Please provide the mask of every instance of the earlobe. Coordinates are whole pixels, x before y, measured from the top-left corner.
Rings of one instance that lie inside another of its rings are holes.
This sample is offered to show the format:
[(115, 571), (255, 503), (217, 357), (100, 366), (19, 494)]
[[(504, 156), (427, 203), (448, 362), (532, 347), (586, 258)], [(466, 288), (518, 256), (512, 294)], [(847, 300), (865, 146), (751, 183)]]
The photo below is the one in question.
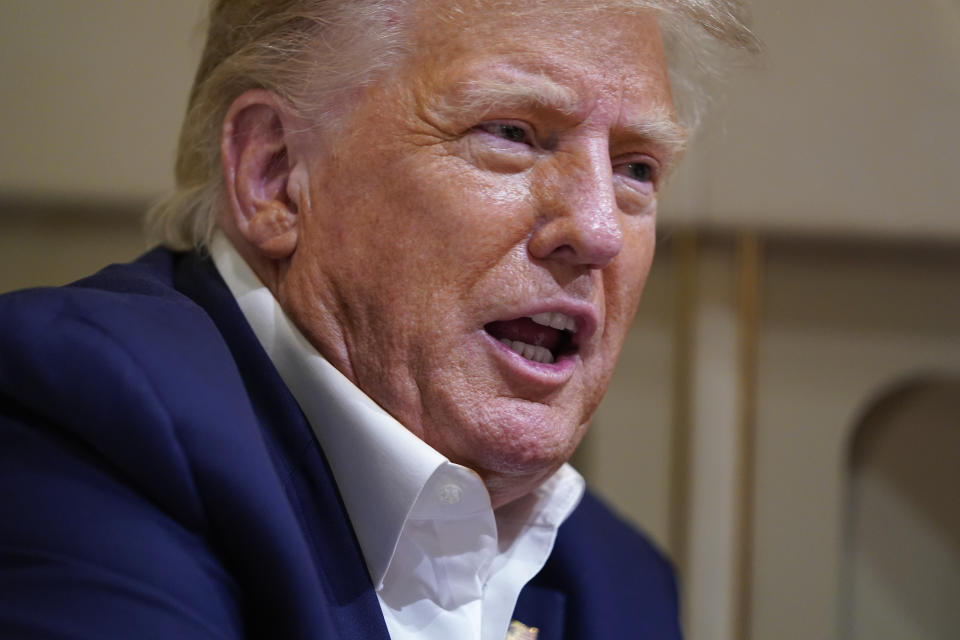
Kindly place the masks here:
[(243, 94), (234, 101), (225, 117), (221, 141), (221, 150), (228, 207), (220, 221), (235, 244), (241, 241), (261, 257), (271, 261), (280, 261), (290, 257), (297, 246), (299, 213), (306, 188), (302, 183), (305, 177), (292, 170), (288, 139), (292, 127), (287, 126), (287, 107), (277, 95), (264, 90), (252, 90)]
[(276, 201), (267, 201), (254, 211), (247, 221), (243, 235), (263, 256), (271, 260), (281, 260), (289, 257), (295, 250), (298, 238), (297, 229), (297, 215), (286, 206)]

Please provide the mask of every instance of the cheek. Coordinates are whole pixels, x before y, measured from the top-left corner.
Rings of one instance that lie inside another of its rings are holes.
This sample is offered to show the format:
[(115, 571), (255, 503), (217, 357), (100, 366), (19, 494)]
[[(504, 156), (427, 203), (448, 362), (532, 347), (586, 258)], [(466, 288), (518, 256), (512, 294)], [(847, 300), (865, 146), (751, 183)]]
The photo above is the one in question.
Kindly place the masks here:
[(529, 234), (532, 222), (528, 180), (522, 176), (493, 174), (464, 168), (455, 158), (443, 157), (430, 162), (421, 162), (404, 173), (406, 183), (402, 191), (395, 193), (391, 199), (394, 204), (402, 203), (403, 209), (393, 216), (404, 219), (405, 233), (415, 238), (422, 250), (425, 245), (430, 245), (430, 253), (444, 263), (454, 263), (458, 271), (467, 272), (492, 268), (507, 253)]

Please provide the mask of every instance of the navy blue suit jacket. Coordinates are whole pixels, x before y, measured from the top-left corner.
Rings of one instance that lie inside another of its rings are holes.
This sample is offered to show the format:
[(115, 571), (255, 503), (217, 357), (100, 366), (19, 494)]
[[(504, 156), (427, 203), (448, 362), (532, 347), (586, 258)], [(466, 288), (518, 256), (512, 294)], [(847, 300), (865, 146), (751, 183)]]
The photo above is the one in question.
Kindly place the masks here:
[[(0, 297), (0, 638), (242, 638), (387, 640), (386, 628), (364, 562), (328, 466), (301, 411), (260, 346), (212, 263), (197, 254), (155, 250), (132, 264), (114, 266), (69, 287), (23, 291)], [(514, 618), (540, 629), (541, 640), (624, 638), (668, 640), (679, 637), (673, 572), (659, 553), (589, 494), (560, 531), (548, 565), (522, 592)]]

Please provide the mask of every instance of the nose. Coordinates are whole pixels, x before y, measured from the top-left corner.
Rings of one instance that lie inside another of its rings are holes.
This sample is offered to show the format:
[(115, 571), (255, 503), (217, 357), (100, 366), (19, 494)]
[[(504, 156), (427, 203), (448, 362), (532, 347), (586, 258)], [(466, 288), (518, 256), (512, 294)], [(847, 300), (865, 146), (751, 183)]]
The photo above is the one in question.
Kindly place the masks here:
[(603, 149), (589, 150), (581, 154), (558, 157), (537, 177), (533, 189), (539, 216), (528, 246), (529, 253), (535, 258), (595, 269), (601, 269), (609, 265), (622, 249), (624, 237), (621, 216), (614, 191), (612, 170), (606, 144)]

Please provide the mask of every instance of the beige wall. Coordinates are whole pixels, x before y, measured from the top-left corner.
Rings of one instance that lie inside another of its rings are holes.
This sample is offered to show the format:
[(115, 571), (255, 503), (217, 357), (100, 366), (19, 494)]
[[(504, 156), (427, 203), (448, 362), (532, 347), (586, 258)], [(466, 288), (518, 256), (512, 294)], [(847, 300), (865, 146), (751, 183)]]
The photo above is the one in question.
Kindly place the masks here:
[(135, 202), (114, 208), (99, 204), (87, 209), (67, 205), (62, 206), (18, 201), (5, 212), (0, 212), (0, 292), (33, 286), (56, 285), (64, 284), (91, 273), (112, 262), (128, 261), (146, 250), (139, 215), (142, 205)]
[(0, 5), (0, 73), (4, 86), (0, 115), (4, 128), (0, 150), (0, 197), (9, 194), (65, 198), (148, 199), (172, 185), (172, 164), (177, 132), (202, 40), (194, 30), (205, 7), (201, 0), (5, 0)]
[(736, 74), (727, 87), (728, 102), (716, 120), (720, 121), (694, 152), (673, 203), (675, 220), (733, 228), (745, 226), (769, 230), (960, 238), (960, 182), (954, 177), (960, 158), (960, 4), (953, 0), (759, 0), (751, 3), (758, 32), (768, 47), (762, 69)]

